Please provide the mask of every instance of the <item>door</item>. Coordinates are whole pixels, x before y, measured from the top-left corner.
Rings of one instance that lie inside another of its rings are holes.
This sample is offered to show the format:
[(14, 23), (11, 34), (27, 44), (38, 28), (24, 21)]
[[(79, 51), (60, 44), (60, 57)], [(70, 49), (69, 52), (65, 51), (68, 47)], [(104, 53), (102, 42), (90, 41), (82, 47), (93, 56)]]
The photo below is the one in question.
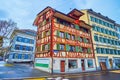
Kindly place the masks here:
[(65, 61), (61, 61), (61, 72), (65, 72)]
[(85, 69), (85, 67), (84, 60), (81, 60), (82, 71), (86, 70)]
[(112, 59), (109, 59), (109, 61), (111, 69), (113, 68), (113, 63)]
[(107, 62), (100, 62), (101, 71), (102, 70), (107, 70), (106, 63)]

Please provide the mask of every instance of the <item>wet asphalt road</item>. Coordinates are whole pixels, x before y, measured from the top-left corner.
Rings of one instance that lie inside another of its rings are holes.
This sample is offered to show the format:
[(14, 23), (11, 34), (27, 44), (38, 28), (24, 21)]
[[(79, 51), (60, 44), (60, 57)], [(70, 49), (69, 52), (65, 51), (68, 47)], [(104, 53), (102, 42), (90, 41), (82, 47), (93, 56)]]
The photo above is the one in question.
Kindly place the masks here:
[[(36, 78), (48, 76), (51, 77), (55, 75), (50, 76), (52, 75), (51, 74), (41, 71), (37, 69), (34, 69), (31, 65), (27, 64), (14, 64), (14, 66), (4, 66), (5, 63), (4, 62), (0, 62), (0, 80), (4, 80), (5, 79), (9, 80), (13, 79), (18, 80), (16, 79), (22, 80), (24, 78), (29, 78), (27, 77), (32, 78)], [(120, 80), (120, 70), (116, 70), (118, 71), (104, 72), (97, 72), (87, 73), (83, 74), (85, 73), (75, 74), (65, 74), (59, 75), (57, 74), (58, 75), (54, 74), (56, 75), (55, 78), (58, 77), (63, 77), (64, 75), (64, 79), (69, 80)], [(48, 79), (51, 80), (56, 80), (54, 79)]]
[(120, 76), (120, 70), (116, 72), (119, 72), (119, 73), (113, 72), (107, 72), (101, 73), (90, 75), (85, 75), (84, 78), (81, 74), (81, 76), (76, 76), (75, 78), (75, 76), (67, 79), (72, 80), (120, 80)]
[(31, 65), (27, 64), (28, 65), (22, 64), (14, 64), (14, 66), (3, 66), (1, 65), (5, 63), (3, 61), (2, 63), (0, 62), (1, 63), (0, 66), (0, 79), (7, 79), (11, 78), (12, 79), (17, 79), (15, 78), (19, 79), (23, 78), (24, 76), (24, 78), (31, 77), (38, 77), (51, 75), (48, 73), (47, 73), (37, 70), (39, 69), (34, 69)]

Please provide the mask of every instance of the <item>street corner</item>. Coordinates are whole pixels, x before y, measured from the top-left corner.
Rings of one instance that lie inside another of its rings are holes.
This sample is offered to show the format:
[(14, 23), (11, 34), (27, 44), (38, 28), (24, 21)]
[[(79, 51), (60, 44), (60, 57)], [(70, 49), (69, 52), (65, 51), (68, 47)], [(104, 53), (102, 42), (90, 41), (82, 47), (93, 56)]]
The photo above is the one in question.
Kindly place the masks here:
[(45, 78), (29, 78), (27, 79), (22, 79), (25, 80), (48, 80)]

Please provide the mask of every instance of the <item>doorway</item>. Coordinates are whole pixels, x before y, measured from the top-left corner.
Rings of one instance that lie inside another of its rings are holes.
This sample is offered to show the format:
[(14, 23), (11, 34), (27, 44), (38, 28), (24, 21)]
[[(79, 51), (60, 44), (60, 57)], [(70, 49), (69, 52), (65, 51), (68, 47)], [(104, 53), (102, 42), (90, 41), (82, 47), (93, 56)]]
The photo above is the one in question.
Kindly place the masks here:
[(82, 71), (85, 71), (85, 64), (83, 63), (85, 63), (83, 58), (81, 61)]
[(65, 61), (62, 60), (60, 64), (61, 68), (61, 72), (65, 72)]

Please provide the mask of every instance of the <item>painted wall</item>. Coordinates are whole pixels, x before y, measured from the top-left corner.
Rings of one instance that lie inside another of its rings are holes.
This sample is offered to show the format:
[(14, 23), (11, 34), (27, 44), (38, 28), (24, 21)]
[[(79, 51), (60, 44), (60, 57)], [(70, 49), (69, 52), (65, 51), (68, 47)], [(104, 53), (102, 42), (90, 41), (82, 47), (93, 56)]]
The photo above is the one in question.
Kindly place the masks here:
[[(61, 71), (61, 67), (60, 63), (63, 59), (65, 62), (65, 73), (74, 73), (79, 72), (85, 72), (83, 71), (82, 71), (81, 60), (82, 59), (77, 58), (79, 59), (75, 58), (65, 58), (67, 59), (63, 58), (54, 58), (53, 63), (53, 72), (56, 73), (61, 73), (60, 69)], [(94, 58), (93, 60), (92, 58), (93, 62), (93, 66), (94, 67), (90, 68), (88, 66), (87, 60), (89, 59), (84, 59), (85, 61), (85, 65), (84, 63), (85, 67), (85, 71), (95, 71), (96, 70)], [(68, 60), (77, 60), (77, 68), (75, 69), (71, 69), (68, 67), (69, 63), (68, 65)]]
[(43, 71), (50, 72), (51, 74), (51, 58), (35, 58), (35, 63), (34, 64), (35, 68), (39, 69)]

